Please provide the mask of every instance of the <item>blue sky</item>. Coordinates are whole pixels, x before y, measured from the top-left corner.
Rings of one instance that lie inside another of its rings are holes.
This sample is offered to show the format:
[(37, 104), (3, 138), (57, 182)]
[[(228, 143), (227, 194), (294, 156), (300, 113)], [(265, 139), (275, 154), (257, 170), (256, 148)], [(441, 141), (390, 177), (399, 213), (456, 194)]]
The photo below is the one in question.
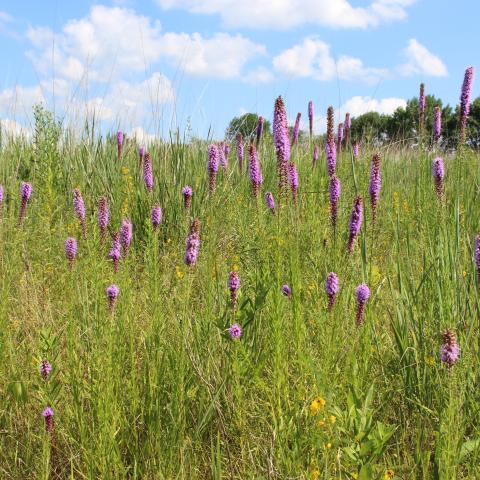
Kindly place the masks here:
[[(147, 141), (152, 135), (164, 135), (174, 126), (193, 135), (205, 136), (210, 128), (216, 138), (221, 138), (230, 118), (251, 110), (271, 118), (275, 96), (284, 95), (291, 122), (300, 111), (305, 123), (308, 100), (315, 101), (315, 131), (324, 131), (326, 106), (333, 105), (340, 119), (348, 110), (353, 116), (372, 110), (389, 113), (416, 94), (420, 81), (426, 83), (426, 92), (434, 94), (452, 105), (457, 102), (465, 67), (478, 64), (480, 2), (473, 0), (459, 2), (423, 0), (122, 0), (99, 2), (80, 0), (74, 2), (21, 0), (0, 2), (0, 53), (2, 60), (0, 79), (0, 118), (3, 126), (15, 132), (31, 125), (31, 105), (41, 100), (72, 125), (81, 125), (85, 115), (95, 115), (105, 130), (122, 129)], [(480, 94), (478, 81), (473, 90), (474, 98)]]

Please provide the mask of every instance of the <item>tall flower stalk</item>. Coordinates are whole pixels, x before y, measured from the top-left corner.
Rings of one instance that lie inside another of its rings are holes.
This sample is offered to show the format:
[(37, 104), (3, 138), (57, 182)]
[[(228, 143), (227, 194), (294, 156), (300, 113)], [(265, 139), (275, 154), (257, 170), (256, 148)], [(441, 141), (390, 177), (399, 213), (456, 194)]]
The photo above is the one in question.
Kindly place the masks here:
[(25, 217), (27, 206), (32, 193), (32, 185), (27, 182), (22, 182), (20, 190), (21, 204), (18, 220), (18, 226), (20, 227), (23, 225)]
[(239, 168), (240, 174), (244, 173), (243, 172), (244, 152), (244, 142), (243, 137), (241, 133), (238, 133), (236, 137), (236, 142), (237, 140), (236, 147), (237, 157)]
[(112, 314), (115, 309), (116, 304), (120, 291), (119, 287), (115, 284), (111, 284), (110, 286), (106, 288), (106, 292), (108, 303), (109, 310)]
[(253, 143), (249, 144), (249, 168), (250, 176), (252, 187), (252, 191), (254, 198), (257, 198), (263, 181), (260, 165), (255, 147)]
[(230, 293), (230, 299), (232, 307), (235, 308), (237, 304), (238, 298), (238, 291), (240, 287), (240, 280), (237, 271), (233, 271), (229, 273), (228, 286)]
[(155, 204), (152, 209), (151, 214), (151, 219), (153, 230), (157, 230), (161, 223), (162, 219), (162, 210), (159, 204)]
[(108, 257), (112, 260), (114, 268), (114, 273), (118, 273), (119, 268), (119, 264), (121, 256), (121, 244), (120, 237), (118, 233), (113, 233), (112, 236), (112, 245), (108, 255)]
[(77, 243), (76, 239), (72, 237), (68, 237), (65, 241), (64, 245), (66, 258), (67, 258), (70, 270), (72, 270), (77, 254)]
[(313, 166), (315, 166), (317, 164), (319, 156), (319, 150), (317, 145), (315, 145), (313, 150), (312, 161)]
[(122, 131), (118, 131), (117, 134), (117, 156), (118, 160), (120, 160), (122, 156), (124, 139), (124, 135)]
[(347, 147), (350, 143), (350, 139), (351, 121), (350, 114), (348, 111), (345, 116), (344, 125), (344, 145)]
[(259, 115), (256, 130), (256, 147), (258, 148), (263, 135), (264, 123), (264, 119), (261, 115), (260, 117)]
[(474, 76), (474, 68), (475, 67), (471, 66), (466, 69), (462, 86), (461, 90), (460, 101), (459, 126), (459, 143), (461, 144), (465, 143), (466, 129), (468, 118), (470, 111), (470, 99), (472, 87)]
[(127, 257), (133, 234), (133, 226), (129, 219), (123, 219), (120, 229), (120, 239), (123, 250), (125, 257)]
[(326, 153), (327, 167), (328, 175), (331, 176), (335, 175), (336, 169), (336, 164), (337, 156), (335, 139), (334, 132), (334, 112), (333, 107), (329, 106), (327, 110), (327, 135), (325, 147)]
[(313, 128), (314, 110), (314, 106), (313, 101), (309, 101), (308, 105), (308, 109), (309, 127), (309, 132), (310, 138), (312, 138), (313, 132)]
[(193, 193), (193, 191), (192, 187), (187, 185), (182, 189), (182, 193), (184, 201), (184, 207), (187, 211), (189, 209), (191, 205), (191, 201)]
[(147, 190), (150, 194), (153, 191), (154, 183), (153, 169), (152, 162), (151, 158), (149, 153), (146, 153), (144, 159), (143, 173), (144, 179), (144, 183)]
[(299, 111), (297, 114), (295, 123), (292, 136), (292, 146), (296, 144), (298, 140), (299, 136), (300, 128), (301, 114)]
[(434, 142), (438, 142), (439, 141), (441, 137), (442, 123), (441, 114), (441, 110), (439, 106), (435, 106), (434, 111), (434, 115), (433, 134)]
[(331, 311), (335, 303), (337, 295), (339, 291), (339, 281), (338, 277), (334, 272), (330, 272), (327, 276), (325, 286), (327, 296), (328, 300), (328, 305), (327, 307), (328, 311)]
[(477, 280), (480, 286), (480, 234), (477, 234), (475, 238), (474, 249), (474, 257), (476, 269), (477, 276)]
[(207, 165), (209, 177), (209, 190), (210, 194), (214, 193), (216, 189), (216, 180), (219, 164), (219, 158), (218, 149), (215, 144), (210, 144), (208, 147), (208, 165)]
[(355, 242), (360, 232), (363, 220), (363, 199), (358, 195), (354, 200), (353, 206), (350, 218), (349, 227), (349, 231), (348, 252), (352, 253), (354, 249)]
[(343, 123), (339, 123), (338, 127), (337, 138), (337, 149), (339, 153), (341, 150), (344, 138), (344, 125)]
[(434, 180), (434, 184), (437, 197), (442, 202), (444, 198), (444, 178), (445, 172), (443, 159), (440, 157), (438, 157), (433, 160), (432, 165), (432, 175)]
[(273, 195), (271, 192), (266, 192), (265, 197), (266, 202), (267, 206), (273, 215), (274, 213), (275, 215), (275, 203)]
[(190, 226), (189, 234), (186, 240), (185, 263), (189, 266), (195, 266), (197, 262), (200, 244), (200, 223), (198, 219), (194, 219)]
[(445, 363), (450, 369), (458, 359), (460, 355), (460, 349), (457, 342), (456, 336), (453, 330), (447, 329), (443, 334), (443, 343), (440, 349), (440, 355), (441, 361)]
[(357, 287), (355, 292), (357, 301), (356, 323), (358, 327), (359, 326), (363, 325), (364, 321), (365, 306), (370, 296), (370, 289), (364, 282)]
[(107, 198), (103, 196), (99, 198), (98, 207), (98, 225), (99, 225), (101, 241), (104, 242), (106, 238), (109, 221), (109, 217), (110, 215)]
[(426, 104), (425, 93), (425, 87), (423, 83), (420, 84), (419, 101), (419, 135), (423, 135), (424, 130), (425, 126), (425, 108)]
[(292, 197), (294, 204), (297, 204), (298, 196), (298, 188), (299, 184), (298, 175), (297, 171), (296, 166), (292, 161), (289, 165), (288, 176), (289, 183), (291, 189)]
[(335, 174), (330, 177), (329, 188), (330, 214), (331, 223), (334, 230), (336, 229), (338, 210), (338, 203), (341, 193), (341, 182)]
[(377, 207), (380, 194), (381, 186), (381, 158), (379, 154), (374, 154), (372, 159), (371, 168), (371, 172), (369, 190), (372, 212), (372, 220), (374, 224), (376, 222), (377, 212)]
[(75, 214), (79, 220), (81, 225), (83, 237), (85, 239), (87, 238), (86, 215), (84, 201), (79, 188), (75, 188), (73, 192), (73, 203)]
[(274, 144), (276, 149), (279, 199), (283, 198), (286, 192), (287, 186), (288, 168), (288, 164), (290, 157), (290, 143), (288, 135), (288, 128), (287, 115), (284, 102), (280, 95), (276, 100), (274, 109), (273, 132)]

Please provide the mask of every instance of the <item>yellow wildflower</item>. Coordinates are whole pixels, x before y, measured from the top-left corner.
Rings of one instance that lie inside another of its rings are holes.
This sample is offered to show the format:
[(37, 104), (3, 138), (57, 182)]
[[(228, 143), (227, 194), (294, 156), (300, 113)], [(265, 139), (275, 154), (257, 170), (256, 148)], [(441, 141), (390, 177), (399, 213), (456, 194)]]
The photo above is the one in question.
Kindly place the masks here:
[(318, 468), (316, 468), (311, 471), (311, 480), (318, 480), (320, 477), (321, 472), (320, 471)]
[(328, 417), (331, 424), (335, 424), (336, 422), (336, 416), (332, 415), (331, 415)]
[(318, 396), (311, 402), (310, 407), (310, 413), (313, 417), (315, 415), (326, 406), (326, 402), (322, 397)]
[(232, 271), (238, 271), (239, 269), (239, 268), (238, 264), (233, 264), (232, 267)]
[(399, 196), (398, 192), (394, 191), (392, 196), (393, 198), (393, 204), (395, 209), (398, 209), (399, 207)]
[(388, 469), (387, 471), (386, 469), (384, 476), (384, 480), (389, 480), (393, 478), (394, 476), (394, 471), (392, 469)]
[(403, 204), (403, 208), (406, 213), (409, 213), (409, 208), (408, 201), (406, 200), (404, 200)]
[(332, 445), (331, 443), (328, 443), (324, 446), (328, 449), (331, 449)]
[(325, 420), (319, 420), (317, 424), (320, 428), (325, 426)]
[(129, 173), (129, 168), (125, 166), (124, 165), (121, 169), (121, 173), (125, 176), (127, 176)]
[(467, 275), (467, 274), (466, 270), (465, 272), (464, 270), (462, 274), (465, 279)]
[(180, 279), (182, 279), (184, 276), (185, 275), (181, 268), (178, 266), (175, 267), (176, 272), (176, 276)]
[(425, 361), (427, 365), (432, 366), (436, 365), (435, 364), (435, 360), (433, 356), (428, 356)]

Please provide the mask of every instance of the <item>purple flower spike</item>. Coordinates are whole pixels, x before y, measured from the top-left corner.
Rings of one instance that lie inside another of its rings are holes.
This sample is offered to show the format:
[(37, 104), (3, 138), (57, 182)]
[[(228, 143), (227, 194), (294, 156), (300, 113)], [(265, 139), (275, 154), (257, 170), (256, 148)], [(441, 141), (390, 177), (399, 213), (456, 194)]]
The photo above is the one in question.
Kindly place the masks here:
[(75, 238), (71, 237), (70, 237), (65, 240), (64, 246), (65, 248), (65, 254), (67, 259), (69, 263), (69, 268), (72, 269), (77, 253), (77, 242)]
[(152, 192), (153, 191), (154, 181), (153, 172), (152, 161), (150, 155), (147, 153), (144, 158), (144, 182), (146, 189), (147, 187), (148, 192)]
[(99, 198), (98, 209), (98, 224), (100, 229), (101, 241), (104, 242), (106, 238), (109, 221), (109, 210), (107, 198), (103, 196)]
[(299, 135), (300, 130), (301, 112), (297, 113), (296, 119), (293, 131), (292, 140), (292, 146), (296, 144), (294, 143), (297, 143)]
[(43, 410), (42, 415), (45, 419), (45, 428), (47, 433), (52, 434), (53, 434), (54, 428), (54, 423), (53, 419), (54, 413), (53, 409), (49, 406)]
[(357, 307), (356, 322), (357, 326), (361, 326), (364, 321), (364, 316), (365, 306), (370, 296), (370, 289), (364, 282), (357, 287), (355, 292), (357, 300)]
[(262, 137), (264, 126), (264, 118), (261, 116), (259, 116), (258, 119), (256, 131), (256, 147), (258, 148), (259, 145)]
[(271, 192), (266, 192), (265, 197), (266, 202), (267, 206), (274, 215), (275, 213), (275, 203), (273, 195)]
[(249, 165), (250, 177), (252, 185), (252, 190), (254, 198), (257, 198), (263, 181), (260, 165), (255, 147), (252, 142), (249, 146)]
[(117, 151), (118, 159), (120, 159), (122, 155), (124, 138), (124, 135), (122, 131), (118, 131), (117, 134)]
[(442, 127), (441, 110), (439, 106), (435, 106), (434, 113), (434, 127), (433, 131), (434, 141), (437, 142), (440, 140)]
[(350, 219), (349, 228), (350, 233), (348, 245), (348, 252), (351, 253), (353, 252), (355, 241), (358, 236), (360, 232), (363, 220), (363, 199), (358, 195), (354, 200), (353, 206)]
[(460, 355), (460, 349), (458, 345), (455, 333), (452, 330), (448, 329), (443, 333), (443, 344), (440, 349), (440, 355), (441, 361), (445, 363), (450, 369), (458, 359)]
[(159, 204), (155, 204), (152, 209), (151, 214), (151, 218), (152, 226), (154, 230), (158, 230), (157, 229), (161, 223), (162, 219), (162, 210)]
[(372, 211), (372, 220), (374, 224), (376, 220), (377, 208), (381, 187), (381, 160), (380, 155), (376, 154), (372, 158), (370, 182), (369, 189)]
[(273, 132), (273, 136), (277, 159), (277, 170), (279, 181), (279, 189), (280, 199), (284, 197), (287, 188), (288, 166), (290, 155), (290, 144), (288, 136), (288, 127), (287, 114), (284, 102), (280, 95), (276, 100), (274, 109)]
[(27, 205), (32, 193), (32, 185), (27, 182), (22, 182), (20, 190), (21, 202), (21, 206), (18, 221), (18, 226), (22, 227), (25, 217)]
[(328, 140), (325, 146), (327, 165), (328, 175), (331, 176), (335, 175), (336, 169), (336, 165), (337, 155), (336, 146), (335, 142), (328, 142)]
[(0, 185), (0, 208), (2, 207), (4, 199), (4, 189), (3, 185)]
[(308, 105), (308, 109), (309, 127), (309, 131), (310, 137), (312, 137), (313, 131), (313, 126), (314, 110), (314, 106), (313, 101), (309, 101)]
[(288, 297), (290, 301), (292, 297), (292, 293), (291, 289), (288, 284), (284, 284), (283, 286), (282, 284), (282, 294), (287, 297)]
[(339, 123), (338, 128), (337, 140), (338, 150), (339, 152), (341, 149), (341, 148), (344, 138), (344, 125), (343, 123)]
[(319, 156), (319, 150), (317, 145), (315, 145), (313, 151), (313, 155), (312, 160), (313, 166), (315, 166), (318, 160)]
[(330, 209), (330, 213), (332, 226), (335, 231), (337, 221), (338, 203), (341, 193), (341, 183), (337, 176), (334, 175), (330, 177), (329, 191)]
[(208, 146), (208, 162), (209, 184), (209, 190), (210, 194), (214, 193), (216, 189), (216, 178), (218, 170), (219, 164), (219, 154), (217, 146), (213, 144)]
[(228, 286), (230, 292), (231, 304), (233, 308), (235, 308), (237, 304), (238, 296), (238, 291), (240, 287), (240, 280), (237, 271), (233, 271), (229, 273)]
[(299, 184), (298, 175), (296, 167), (294, 163), (290, 163), (289, 165), (288, 174), (288, 178), (290, 185), (292, 194), (292, 198), (295, 205), (297, 203), (298, 195), (298, 188)]
[(237, 142), (237, 157), (240, 173), (241, 175), (243, 172), (244, 152), (244, 142), (243, 137), (241, 133), (238, 133), (236, 138)]
[(79, 188), (75, 188), (73, 191), (73, 204), (75, 213), (80, 222), (82, 230), (83, 238), (85, 239), (87, 238), (86, 217), (84, 201)]
[(338, 276), (333, 272), (331, 272), (327, 275), (325, 287), (328, 300), (328, 311), (331, 311), (335, 303), (337, 295), (339, 291), (339, 281)]
[(356, 141), (354, 141), (353, 144), (353, 154), (355, 158), (358, 158), (360, 150), (359, 143)]
[(226, 144), (227, 143), (223, 142), (219, 144), (217, 148), (219, 161), (220, 165), (224, 170), (228, 170), (228, 158), (225, 153), (226, 149), (225, 148)]
[(477, 272), (477, 279), (480, 285), (480, 234), (477, 234), (475, 238), (474, 254), (474, 258)]
[(182, 192), (184, 200), (184, 207), (185, 209), (189, 209), (191, 205), (191, 200), (193, 192), (192, 187), (190, 186), (185, 186), (182, 190)]
[(140, 165), (143, 165), (144, 159), (146, 152), (146, 150), (144, 146), (141, 146), (139, 149), (139, 155)]
[(433, 160), (432, 167), (432, 174), (434, 181), (435, 188), (437, 196), (440, 201), (443, 201), (444, 195), (444, 179), (445, 173), (443, 159), (440, 157), (438, 157)]
[(114, 233), (112, 236), (112, 245), (108, 255), (111, 260), (112, 260), (114, 267), (114, 272), (117, 273), (119, 269), (119, 263), (121, 256), (121, 247), (120, 238), (118, 233)]
[(106, 288), (106, 293), (110, 312), (113, 312), (115, 308), (118, 296), (120, 291), (119, 287), (115, 284), (113, 284)]
[(471, 66), (466, 69), (462, 86), (460, 100), (460, 107), (459, 130), (460, 143), (464, 143), (465, 141), (466, 128), (469, 114), (470, 112), (470, 99), (472, 87), (474, 76), (474, 68), (475, 67)]
[(126, 258), (127, 254), (128, 256), (128, 252), (132, 239), (133, 231), (133, 227), (131, 222), (127, 219), (123, 219), (120, 229), (120, 238), (124, 253)]
[(194, 219), (190, 226), (189, 234), (187, 238), (186, 243), (185, 261), (186, 265), (191, 266), (195, 266), (197, 262), (200, 244), (200, 223), (198, 219)]
[(242, 334), (242, 330), (239, 324), (235, 323), (228, 329), (228, 333), (230, 334), (231, 338), (235, 340), (236, 339), (240, 338)]
[(46, 380), (49, 376), (52, 370), (52, 365), (45, 359), (41, 362), (40, 367), (40, 373), (43, 379)]

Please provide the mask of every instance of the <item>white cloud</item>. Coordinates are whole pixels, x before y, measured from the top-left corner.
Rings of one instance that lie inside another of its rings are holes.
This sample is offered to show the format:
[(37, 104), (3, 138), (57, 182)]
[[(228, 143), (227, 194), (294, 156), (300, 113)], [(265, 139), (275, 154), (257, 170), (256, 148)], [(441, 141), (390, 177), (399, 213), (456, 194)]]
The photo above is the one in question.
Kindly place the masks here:
[(433, 76), (447, 76), (448, 74), (447, 68), (440, 58), (432, 53), (415, 39), (410, 39), (407, 48), (402, 52), (408, 61), (397, 68), (402, 75), (409, 76), (417, 74)]
[[(381, 114), (393, 114), (397, 108), (406, 106), (406, 102), (405, 99), (394, 97), (390, 97), (382, 99), (377, 99), (366, 96), (354, 96), (348, 100), (339, 108), (335, 111), (334, 116), (336, 124), (342, 122), (345, 116), (345, 113), (349, 112), (352, 118), (370, 112), (377, 112)], [(314, 124), (316, 133), (325, 133), (326, 129), (326, 116), (320, 116), (315, 118)]]
[(138, 144), (141, 145), (147, 146), (153, 143), (157, 138), (154, 134), (147, 133), (142, 127), (139, 126), (132, 128), (127, 134), (128, 137), (135, 138)]
[(325, 81), (333, 79), (337, 77), (343, 80), (359, 81), (367, 83), (374, 83), (380, 79), (388, 76), (388, 71), (384, 69), (365, 67), (360, 59), (344, 55), (339, 58), (337, 63), (330, 52), (330, 46), (317, 37), (313, 36), (304, 39), (303, 43), (294, 46), (282, 52), (273, 59), (273, 66), (279, 72), (285, 75), (293, 77), (310, 77), (318, 80)]
[(25, 87), (17, 84), (17, 86), (0, 91), (0, 115), (6, 117), (12, 116), (13, 117), (22, 116), (31, 112), (32, 106), (36, 103), (44, 101), (44, 95), (41, 86)]
[(13, 18), (11, 15), (3, 11), (0, 11), (0, 23), (8, 23), (12, 22)]
[(155, 0), (163, 9), (184, 9), (192, 13), (207, 14), (218, 14), (226, 25), (232, 27), (251, 27), (282, 29), (295, 27), (307, 23), (337, 28), (365, 28), (389, 21), (402, 20), (407, 16), (406, 8), (415, 2), (415, 0), (373, 0), (367, 7), (354, 7), (346, 0), (244, 0)]
[(0, 128), (2, 135), (6, 135), (8, 137), (17, 137), (22, 136), (27, 138), (31, 136), (31, 130), (24, 127), (14, 120), (8, 119), (0, 119)]
[(243, 81), (247, 83), (255, 85), (262, 84), (266, 84), (272, 82), (274, 78), (273, 74), (270, 70), (263, 66), (260, 66), (249, 72), (243, 77)]
[(150, 67), (165, 58), (180, 70), (192, 75), (231, 78), (237, 76), (250, 59), (266, 53), (265, 47), (242, 36), (218, 33), (207, 39), (198, 33), (176, 33), (162, 32), (160, 23), (138, 14), (130, 9), (97, 5), (92, 7), (88, 15), (80, 19), (72, 20), (65, 24), (60, 33), (56, 34), (48, 28), (40, 27), (30, 28), (27, 35), (34, 48), (29, 55), (38, 71), (45, 75), (55, 71), (55, 75), (78, 82), (84, 78), (95, 81), (108, 83), (125, 75), (148, 71)]

